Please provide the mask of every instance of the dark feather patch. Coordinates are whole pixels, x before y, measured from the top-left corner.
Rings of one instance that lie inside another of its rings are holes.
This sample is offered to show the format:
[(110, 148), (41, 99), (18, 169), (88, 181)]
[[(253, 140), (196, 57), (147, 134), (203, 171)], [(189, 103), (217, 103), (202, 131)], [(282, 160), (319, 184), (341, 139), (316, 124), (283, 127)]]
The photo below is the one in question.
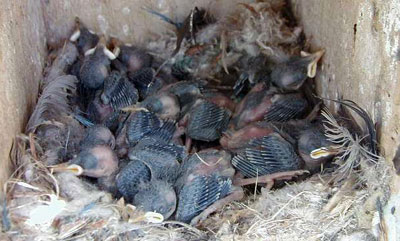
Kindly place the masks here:
[(179, 164), (178, 160), (181, 160), (186, 157), (185, 148), (182, 146), (175, 145), (173, 144), (157, 143), (157, 140), (146, 138), (141, 141), (133, 148), (129, 152), (129, 158), (132, 160), (139, 160), (145, 163), (151, 170), (152, 174), (155, 178), (162, 179), (170, 179), (177, 176), (179, 169)]
[(127, 134), (128, 140), (130, 144), (135, 144), (147, 134), (151, 133), (152, 131), (161, 127), (162, 126), (162, 122), (154, 113), (146, 111), (141, 110), (132, 114), (133, 116), (128, 120), (127, 125)]
[(106, 79), (104, 85), (104, 89), (101, 97), (103, 104), (108, 104), (112, 106), (114, 110), (119, 110), (122, 108), (135, 104), (138, 100), (139, 97), (138, 92), (132, 83), (130, 83), (126, 77), (121, 75), (119, 72), (113, 71)]
[(189, 183), (186, 184), (179, 193), (179, 201), (176, 216), (176, 220), (188, 223), (196, 216), (208, 207), (220, 199), (221, 199), (230, 193), (231, 191), (232, 184), (230, 179), (225, 179), (215, 176), (201, 176), (197, 177)]
[(291, 144), (279, 136), (272, 135), (268, 135), (252, 144), (260, 144), (249, 148), (245, 148), (244, 152), (235, 156), (232, 161), (232, 165), (247, 177), (253, 177), (271, 174), (274, 173), (295, 170), (299, 169), (301, 166), (301, 161)]
[(278, 97), (279, 99), (275, 102), (272, 105), (264, 117), (265, 121), (274, 121), (281, 122), (300, 117), (305, 111), (307, 107), (307, 101), (299, 95), (295, 94), (285, 94), (287, 95), (282, 95)]
[(124, 197), (127, 201), (131, 201), (139, 190), (140, 190), (139, 185), (146, 182), (150, 181), (151, 177), (151, 173), (149, 168), (142, 162), (137, 160), (129, 162), (119, 173), (116, 178), (116, 184), (119, 191)]
[(222, 132), (226, 130), (231, 115), (230, 111), (227, 110), (207, 101), (203, 101), (191, 111), (189, 115), (190, 115), (187, 129), (187, 134), (192, 138), (196, 140), (210, 141), (214, 141), (220, 137)]
[(174, 121), (170, 120), (164, 122), (161, 127), (155, 129), (146, 135), (146, 137), (152, 138), (166, 143), (169, 143), (172, 139), (176, 130), (176, 126)]
[(143, 99), (147, 96), (149, 95), (149, 89), (151, 89), (154, 84), (158, 84), (156, 82), (157, 78), (153, 78), (155, 73), (153, 69), (151, 68), (143, 68), (133, 73), (129, 73), (128, 77), (129, 77), (130, 80), (135, 86), (139, 91), (140, 97)]

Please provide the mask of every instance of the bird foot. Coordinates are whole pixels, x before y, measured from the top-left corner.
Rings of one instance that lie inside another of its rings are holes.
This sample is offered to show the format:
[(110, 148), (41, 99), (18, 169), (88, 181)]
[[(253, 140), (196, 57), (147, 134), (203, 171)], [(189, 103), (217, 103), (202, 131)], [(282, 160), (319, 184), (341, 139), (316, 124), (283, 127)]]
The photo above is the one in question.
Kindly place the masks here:
[(234, 180), (234, 185), (239, 186), (243, 186), (257, 183), (260, 184), (266, 184), (266, 188), (270, 190), (273, 186), (275, 181), (278, 180), (289, 180), (293, 178), (294, 177), (305, 174), (310, 172), (306, 170), (296, 170), (294, 171), (280, 172), (262, 176), (257, 177), (253, 178), (238, 178)]
[(217, 201), (210, 206), (204, 210), (197, 216), (192, 219), (190, 224), (193, 226), (197, 225), (199, 222), (203, 221), (211, 214), (224, 207), (225, 205), (234, 201), (240, 201), (244, 196), (244, 192), (242, 188), (240, 187), (234, 187), (234, 189), (232, 193), (225, 197)]

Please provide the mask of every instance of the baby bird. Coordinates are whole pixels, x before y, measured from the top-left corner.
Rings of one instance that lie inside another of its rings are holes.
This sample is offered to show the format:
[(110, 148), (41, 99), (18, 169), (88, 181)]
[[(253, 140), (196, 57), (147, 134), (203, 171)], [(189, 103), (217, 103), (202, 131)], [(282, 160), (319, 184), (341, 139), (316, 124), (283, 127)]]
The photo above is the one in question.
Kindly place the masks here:
[(112, 149), (114, 141), (114, 138), (110, 131), (106, 128), (101, 126), (95, 126), (88, 129), (85, 137), (81, 143), (81, 150), (78, 155), (67, 163), (62, 164), (52, 167), (53, 171), (67, 171), (72, 172), (76, 175), (81, 175), (89, 177), (96, 178), (98, 184), (100, 188), (115, 194), (116, 192), (115, 181), (115, 177), (118, 171), (118, 159)]
[(118, 59), (122, 64), (126, 66), (127, 72), (134, 73), (139, 70), (143, 68), (151, 67), (153, 59), (151, 55), (146, 52), (146, 50), (136, 46), (133, 46), (129, 44), (124, 44), (119, 40), (115, 38), (111, 38), (110, 43), (111, 41), (111, 45), (116, 49), (119, 49), (119, 52)]
[(144, 100), (136, 105), (136, 109), (145, 108), (145, 109), (154, 113), (159, 117), (162, 119), (166, 119), (177, 120), (179, 116), (180, 112), (180, 105), (178, 100), (176, 96), (167, 92), (159, 91), (159, 92), (153, 95), (149, 96)]
[(85, 88), (92, 89), (96, 90), (102, 87), (105, 79), (109, 75), (110, 69), (110, 60), (116, 59), (116, 55), (109, 50), (106, 46), (106, 41), (104, 36), (102, 36), (99, 41), (96, 47), (85, 52), (85, 58), (81, 67), (79, 75), (80, 76), (80, 80)]
[(156, 93), (156, 92), (164, 86), (164, 80), (158, 77), (154, 77), (155, 73), (154, 69), (147, 67), (149, 68), (143, 68), (133, 73), (131, 71), (128, 75), (129, 79), (135, 86), (138, 90), (141, 99), (145, 99), (146, 97)]
[(111, 129), (115, 129), (118, 125), (119, 111), (114, 109), (110, 104), (111, 103), (106, 104), (105, 105), (101, 99), (101, 95), (98, 91), (95, 97), (88, 105), (87, 109), (87, 113), (89, 120), (96, 124), (100, 124), (105, 126)]
[(251, 178), (271, 174), (273, 173), (297, 170), (303, 167), (303, 162), (298, 156), (295, 149), (292, 144), (287, 141), (280, 135), (276, 133), (272, 133), (261, 138), (252, 140), (250, 146), (239, 152), (232, 160), (232, 165), (241, 173), (246, 177), (250, 177)]
[(241, 188), (238, 189), (232, 185), (232, 179), (234, 174), (234, 170), (230, 164), (231, 156), (227, 151), (220, 151), (213, 149), (208, 149), (192, 155), (184, 161), (181, 169), (181, 173), (175, 185), (178, 196), (178, 205), (175, 218), (179, 221), (194, 224), (204, 219), (210, 214), (220, 208), (228, 202), (241, 199), (244, 196)]
[(117, 177), (116, 181), (118, 189), (125, 199), (132, 202), (136, 206), (140, 207), (145, 211), (155, 211), (162, 214), (165, 220), (172, 215), (176, 207), (176, 196), (172, 185), (175, 181), (178, 174), (180, 163), (177, 161), (183, 159), (187, 156), (182, 146), (165, 143), (161, 141), (158, 142), (152, 138), (147, 137), (143, 139), (133, 148), (129, 152), (129, 158), (131, 162), (121, 170)]
[(164, 181), (156, 180), (152, 181), (139, 186), (139, 190), (134, 197), (133, 203), (140, 209), (146, 211), (150, 211), (159, 213), (163, 215), (164, 220), (165, 220), (172, 216), (172, 215), (176, 209), (177, 199), (175, 191), (172, 185)]
[(109, 76), (105, 80), (104, 87), (102, 93), (97, 92), (96, 96), (89, 104), (87, 110), (88, 116), (90, 120), (97, 124), (102, 124), (112, 129), (116, 128), (121, 109), (136, 103), (138, 99), (138, 93), (135, 87), (129, 82), (127, 78), (116, 71), (112, 71)]
[(264, 119), (268, 121), (286, 121), (301, 117), (305, 112), (308, 106), (307, 101), (298, 93), (280, 94), (274, 89), (269, 89), (265, 83), (259, 83), (253, 87), (249, 93), (245, 97), (236, 107), (230, 126), (236, 129), (241, 128), (252, 122), (259, 121)]
[(325, 135), (324, 130), (324, 126), (320, 120), (311, 121), (306, 119), (304, 120), (292, 120), (285, 123), (273, 123), (279, 129), (281, 133), (287, 133), (294, 139), (296, 143), (297, 151), (300, 156), (304, 161), (305, 165), (305, 169), (312, 171), (317, 170), (321, 167), (321, 165), (332, 159), (339, 151), (339, 147), (330, 142)]
[(237, 130), (228, 130), (222, 133), (222, 138), (221, 136), (220, 142), (221, 146), (225, 149), (234, 152), (240, 149), (244, 148), (248, 146), (251, 140), (261, 138), (272, 133), (276, 132), (276, 130), (272, 124), (266, 121), (257, 121), (259, 122), (254, 122), (247, 125)]
[(191, 109), (183, 118), (180, 122), (181, 126), (186, 126), (186, 133), (188, 137), (196, 140), (207, 141), (213, 141), (219, 139), (222, 133), (227, 129), (228, 125), (231, 115), (230, 111), (211, 102), (207, 100), (203, 99), (198, 99), (191, 108)]
[(103, 104), (111, 106), (114, 110), (119, 110), (123, 108), (134, 104), (138, 101), (139, 97), (138, 91), (132, 83), (128, 79), (128, 78), (116, 71), (112, 71), (109, 76), (105, 79), (103, 92), (100, 97)]
[(248, 70), (243, 72), (239, 77), (234, 86), (234, 93), (237, 97), (248, 84), (251, 87), (259, 83), (265, 83), (268, 87), (271, 83), (283, 90), (289, 91), (298, 90), (304, 83), (307, 78), (314, 78), (316, 74), (317, 63), (323, 55), (325, 51), (323, 49), (312, 54), (302, 52), (302, 56), (295, 56), (282, 60), (275, 60), (269, 59), (265, 56), (262, 55), (255, 57), (246, 58), (246, 62), (245, 66), (247, 66)]
[(95, 125), (93, 126), (88, 128), (87, 127), (85, 136), (80, 143), (80, 149), (81, 151), (98, 145), (107, 145), (111, 147), (111, 149), (115, 149), (115, 138), (111, 131), (106, 127), (102, 125)]
[(85, 54), (88, 50), (94, 48), (97, 44), (99, 41), (99, 37), (93, 32), (87, 29), (87, 27), (82, 23), (78, 17), (76, 17), (75, 20), (75, 30), (71, 36), (70, 35), (70, 40), (71, 42), (75, 42), (78, 49), (81, 54)]
[(301, 57), (292, 57), (284, 63), (279, 63), (271, 69), (270, 81), (280, 88), (287, 90), (298, 90), (304, 83), (307, 77), (314, 78), (316, 74), (317, 64), (320, 59), (323, 55), (325, 51), (321, 50), (311, 54), (303, 52)]
[(140, 185), (144, 185), (151, 180), (151, 172), (148, 166), (143, 163), (142, 161), (138, 160), (131, 160), (126, 166), (121, 169), (116, 178), (116, 183), (118, 190), (125, 200), (129, 202), (133, 202), (134, 196), (138, 193), (140, 189)]
[(145, 110), (138, 110), (140, 111), (133, 112), (127, 121), (126, 126), (127, 130), (126, 135), (128, 141), (130, 145), (135, 145), (142, 139), (147, 135), (156, 130), (160, 128), (163, 124), (162, 120), (159, 118), (152, 112)]

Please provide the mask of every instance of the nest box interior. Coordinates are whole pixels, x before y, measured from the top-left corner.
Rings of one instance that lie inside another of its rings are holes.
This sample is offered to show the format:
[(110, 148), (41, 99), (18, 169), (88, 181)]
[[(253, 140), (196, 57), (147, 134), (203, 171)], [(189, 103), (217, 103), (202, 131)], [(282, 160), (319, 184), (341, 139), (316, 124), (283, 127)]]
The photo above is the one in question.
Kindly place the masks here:
[[(178, 17), (185, 16), (193, 6), (207, 7), (213, 4), (212, 8), (215, 14), (222, 14), (229, 6), (244, 1), (232, 0), (221, 0), (217, 1), (205, 0), (153, 0), (149, 1), (137, 0), (101, 1), (78, 0), (56, 1), (43, 0), (39, 1), (4, 1), (0, 7), (0, 86), (0, 160), (0, 184), (4, 183), (12, 172), (9, 157), (15, 135), (22, 132), (38, 98), (38, 88), (47, 55), (47, 47), (56, 45), (68, 37), (74, 24), (74, 20), (77, 15), (89, 28), (101, 33), (116, 36), (126, 42), (144, 42), (154, 33), (166, 31), (169, 25), (159, 22), (153, 25), (149, 16), (142, 11), (141, 6), (155, 6)], [(386, 159), (388, 165), (392, 165), (392, 160), (399, 144), (400, 112), (399, 78), (400, 72), (400, 10), (398, 0), (345, 1), (291, 0), (291, 7), (310, 43), (313, 50), (322, 48), (326, 50), (316, 79), (317, 93), (323, 97), (336, 99), (343, 98), (353, 100), (369, 112), (377, 127), (381, 151)], [(392, 182), (393, 190), (400, 190), (397, 186), (400, 182), (396, 175)], [(336, 107), (327, 103), (332, 110)]]

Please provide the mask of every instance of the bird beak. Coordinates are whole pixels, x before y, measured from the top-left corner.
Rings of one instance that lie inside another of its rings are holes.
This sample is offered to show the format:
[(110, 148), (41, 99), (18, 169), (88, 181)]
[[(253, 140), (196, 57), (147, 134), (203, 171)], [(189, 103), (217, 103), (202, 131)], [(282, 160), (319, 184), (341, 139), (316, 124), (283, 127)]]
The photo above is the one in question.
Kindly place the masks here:
[(70, 37), (70, 41), (73, 42), (77, 41), (77, 40), (80, 36), (81, 32), (80, 29), (77, 29)]
[[(113, 60), (117, 58), (117, 56), (106, 47), (104, 45), (104, 47), (103, 51), (106, 56), (111, 60)], [(118, 53), (119, 55), (119, 50)]]
[(164, 218), (162, 214), (155, 212), (146, 212), (144, 216), (145, 220), (150, 223), (162, 223), (164, 220)]
[(68, 172), (72, 173), (77, 176), (79, 176), (83, 174), (83, 168), (80, 166), (75, 164), (69, 165), (65, 164), (67, 163), (63, 163), (58, 165), (52, 166), (51, 165), (50, 170), (53, 172)]
[(301, 54), (301, 56), (306, 58), (310, 61), (307, 66), (307, 76), (310, 78), (314, 78), (316, 74), (317, 66), (318, 61), (319, 61), (324, 54), (325, 52), (325, 50), (320, 50), (312, 54), (302, 51)]
[(118, 57), (120, 53), (120, 49), (118, 46), (113, 49), (113, 54), (117, 57)]
[(86, 56), (90, 55), (94, 53), (97, 47), (94, 47), (94, 48), (87, 50), (84, 54), (84, 56)]
[(320, 159), (320, 158), (332, 156), (337, 154), (339, 151), (338, 149), (326, 147), (320, 147), (322, 148), (318, 148), (312, 151), (311, 150), (310, 157), (313, 159)]

